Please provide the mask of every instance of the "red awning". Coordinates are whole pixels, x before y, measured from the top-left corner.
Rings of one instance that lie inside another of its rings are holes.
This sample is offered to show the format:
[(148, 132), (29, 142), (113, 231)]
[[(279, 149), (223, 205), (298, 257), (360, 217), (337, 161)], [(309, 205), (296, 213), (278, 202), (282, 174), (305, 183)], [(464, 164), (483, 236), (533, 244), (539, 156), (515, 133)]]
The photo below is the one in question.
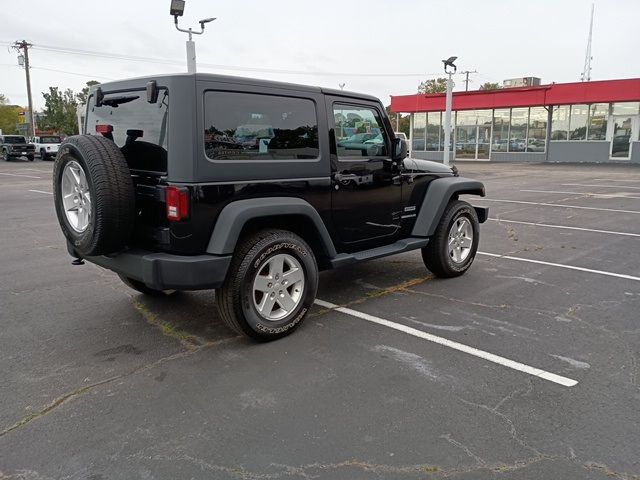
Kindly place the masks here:
[[(513, 88), (507, 88), (495, 90), (483, 90), (464, 92), (453, 92), (453, 110), (464, 110), (559, 105), (640, 101), (640, 78), (629, 79), (554, 84), (533, 87)], [(414, 112), (445, 111), (445, 94), (416, 94), (412, 95), (391, 96), (391, 111), (396, 112)]]

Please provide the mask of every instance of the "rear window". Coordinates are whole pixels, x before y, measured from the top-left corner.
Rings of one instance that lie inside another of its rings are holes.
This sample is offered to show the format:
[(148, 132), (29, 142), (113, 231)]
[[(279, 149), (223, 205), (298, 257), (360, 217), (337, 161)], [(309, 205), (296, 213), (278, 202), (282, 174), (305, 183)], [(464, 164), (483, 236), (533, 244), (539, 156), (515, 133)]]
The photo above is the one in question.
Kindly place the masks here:
[(158, 100), (155, 104), (147, 103), (146, 90), (112, 93), (105, 92), (103, 103), (100, 107), (96, 106), (94, 96), (90, 101), (91, 107), (88, 112), (86, 122), (87, 128), (86, 133), (95, 135), (97, 125), (110, 125), (113, 129), (112, 133), (114, 142), (121, 148), (126, 144), (128, 136), (127, 131), (138, 131), (135, 135), (139, 140), (160, 146), (167, 151), (168, 91), (165, 89), (160, 89)]
[(317, 117), (315, 103), (309, 99), (246, 93), (210, 91), (205, 93), (205, 117), (204, 146), (207, 157), (216, 160), (275, 160), (316, 159), (319, 155)]
[(40, 143), (45, 144), (52, 144), (61, 143), (61, 138), (56, 136), (48, 136), (46, 137), (41, 137), (40, 142)]

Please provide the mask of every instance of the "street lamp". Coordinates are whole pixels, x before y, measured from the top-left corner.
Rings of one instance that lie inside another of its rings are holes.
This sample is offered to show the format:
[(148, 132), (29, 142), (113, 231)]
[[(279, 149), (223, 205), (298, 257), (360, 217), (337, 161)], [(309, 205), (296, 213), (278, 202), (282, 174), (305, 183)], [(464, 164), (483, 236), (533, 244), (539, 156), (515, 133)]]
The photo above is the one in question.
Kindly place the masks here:
[(195, 31), (191, 28), (183, 29), (178, 26), (178, 18), (184, 14), (185, 0), (171, 0), (170, 9), (170, 13), (174, 18), (174, 23), (177, 30), (188, 34), (188, 39), (186, 43), (187, 63), (187, 69), (188, 73), (196, 73), (196, 62), (195, 43), (192, 39), (192, 34), (200, 35), (204, 33), (205, 28), (205, 24), (216, 20), (216, 17), (206, 18), (199, 21), (201, 31)]
[(451, 139), (451, 127), (452, 105), (452, 88), (453, 84), (452, 79), (452, 75), (456, 72), (457, 68), (453, 62), (457, 61), (457, 56), (452, 56), (447, 59), (442, 61), (444, 64), (444, 71), (448, 76), (446, 94), (446, 109), (445, 114), (444, 137), (444, 154), (443, 163), (449, 166)]

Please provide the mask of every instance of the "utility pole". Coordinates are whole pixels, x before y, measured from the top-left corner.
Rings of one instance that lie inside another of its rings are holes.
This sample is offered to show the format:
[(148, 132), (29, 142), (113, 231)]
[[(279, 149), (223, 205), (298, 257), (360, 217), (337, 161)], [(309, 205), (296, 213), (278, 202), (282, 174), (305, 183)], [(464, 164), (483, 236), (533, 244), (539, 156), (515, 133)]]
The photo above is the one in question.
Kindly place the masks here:
[(468, 91), (468, 85), (470, 81), (469, 78), (469, 74), (474, 73), (478, 73), (476, 70), (472, 71), (467, 71), (469, 70), (461, 72), (459, 73), (465, 74), (465, 81), (464, 79), (465, 85), (465, 91)]
[(29, 128), (26, 135), (31, 137), (35, 136), (35, 117), (33, 107), (30, 78), (30, 71), (29, 54), (28, 49), (33, 45), (24, 40), (14, 42), (12, 48), (18, 51), (22, 51), (26, 76), (27, 91), (29, 115)]

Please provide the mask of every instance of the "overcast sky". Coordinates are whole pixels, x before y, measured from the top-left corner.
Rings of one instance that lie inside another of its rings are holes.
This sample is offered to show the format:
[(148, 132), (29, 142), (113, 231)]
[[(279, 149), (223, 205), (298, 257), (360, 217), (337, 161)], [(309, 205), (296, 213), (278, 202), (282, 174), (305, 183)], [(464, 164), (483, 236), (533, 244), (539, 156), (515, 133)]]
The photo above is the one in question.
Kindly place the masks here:
[[(339, 83), (346, 83), (345, 89), (375, 94), (387, 105), (390, 95), (413, 94), (421, 80), (437, 76), (442, 70), (441, 59), (456, 54), (459, 70), (477, 70), (469, 89), (476, 89), (484, 82), (524, 76), (539, 76), (544, 83), (578, 81), (583, 68), (591, 0), (467, 1), (370, 0), (366, 1), (241, 1), (187, 0), (185, 15), (180, 20), (182, 26), (195, 26), (198, 19), (214, 16), (219, 19), (208, 25), (204, 36), (196, 36), (199, 71), (263, 78), (338, 88)], [(57, 1), (26, 0), (10, 2), (13, 6), (0, 12), (0, 91), (17, 104), (27, 104), (24, 70), (17, 66), (16, 53), (6, 45), (23, 38), (35, 45), (31, 52), (33, 98), (37, 110), (44, 106), (42, 95), (51, 86), (79, 90), (88, 79), (103, 81), (157, 73), (186, 71), (184, 47), (186, 35), (175, 31), (169, 12), (169, 0), (111, 0), (103, 2), (72, 0)], [(640, 77), (639, 37), (640, 0), (601, 0), (595, 2), (592, 80)], [(131, 60), (94, 56), (99, 52), (142, 59)], [(82, 49), (84, 54), (61, 53), (50, 49)], [(457, 77), (455, 89), (464, 89), (461, 75)]]

